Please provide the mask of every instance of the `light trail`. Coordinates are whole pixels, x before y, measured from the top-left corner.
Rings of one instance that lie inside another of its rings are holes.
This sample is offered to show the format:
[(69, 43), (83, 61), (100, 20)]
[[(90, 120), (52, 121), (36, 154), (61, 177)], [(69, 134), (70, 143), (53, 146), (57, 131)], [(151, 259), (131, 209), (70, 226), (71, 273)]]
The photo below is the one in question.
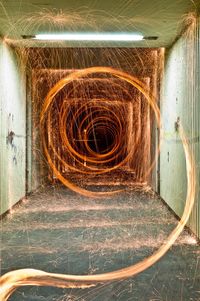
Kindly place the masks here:
[[(31, 285), (42, 286), (52, 286), (66, 288), (84, 288), (96, 285), (96, 284), (106, 282), (125, 279), (134, 276), (150, 267), (160, 259), (170, 248), (183, 230), (190, 216), (195, 200), (195, 189), (196, 183), (195, 164), (187, 139), (181, 126), (180, 125), (179, 132), (182, 142), (186, 160), (187, 188), (187, 193), (184, 211), (181, 219), (178, 224), (163, 244), (152, 255), (137, 263), (128, 267), (118, 270), (102, 274), (86, 275), (67, 275), (48, 273), (42, 271), (30, 269), (25, 269), (11, 272), (4, 275), (0, 278), (0, 301), (6, 301), (10, 296), (18, 287)], [(145, 97), (147, 101), (154, 111), (157, 122), (160, 126), (160, 113), (155, 101), (154, 100), (145, 89), (145, 86), (137, 79), (123, 72), (109, 68), (100, 67), (96, 68), (85, 69), (81, 71), (73, 73), (59, 82), (49, 93), (45, 101), (41, 115), (41, 132), (44, 133), (46, 120), (54, 98), (60, 90), (75, 79), (85, 76), (89, 73), (99, 73), (97, 72), (112, 73), (117, 77), (127, 81), (139, 90)], [(59, 179), (70, 188), (77, 192), (82, 193), (88, 196), (96, 196), (96, 193), (92, 192), (88, 192), (76, 186), (65, 179), (55, 167), (48, 151), (46, 141), (43, 137), (43, 140), (46, 156), (51, 167)]]

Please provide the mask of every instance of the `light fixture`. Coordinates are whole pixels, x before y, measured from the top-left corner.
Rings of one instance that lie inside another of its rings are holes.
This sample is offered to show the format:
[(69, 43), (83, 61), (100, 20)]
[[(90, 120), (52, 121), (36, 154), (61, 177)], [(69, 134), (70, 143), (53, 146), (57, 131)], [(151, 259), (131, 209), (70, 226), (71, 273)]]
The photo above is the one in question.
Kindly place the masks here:
[(137, 41), (141, 41), (145, 38), (140, 34), (128, 33), (81, 33), (74, 32), (76, 33), (67, 33), (59, 34), (61, 33), (55, 34), (38, 34), (30, 38), (37, 40), (55, 41), (53, 40), (60, 41), (121, 41), (128, 42)]

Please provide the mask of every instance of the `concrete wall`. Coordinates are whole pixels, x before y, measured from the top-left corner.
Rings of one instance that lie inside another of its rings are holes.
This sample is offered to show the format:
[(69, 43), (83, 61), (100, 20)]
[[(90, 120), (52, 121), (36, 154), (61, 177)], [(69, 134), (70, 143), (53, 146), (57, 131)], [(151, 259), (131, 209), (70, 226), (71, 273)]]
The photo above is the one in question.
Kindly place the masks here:
[(187, 188), (186, 169), (185, 158), (182, 145), (178, 131), (178, 127), (179, 121), (183, 126), (190, 142), (190, 146), (195, 154), (197, 174), (197, 190), (196, 203), (190, 220), (188, 225), (199, 237), (200, 233), (200, 203), (199, 186), (200, 148), (200, 96), (199, 89), (200, 85), (199, 70), (199, 53), (200, 43), (198, 33), (198, 25), (192, 24), (185, 34), (176, 42), (166, 55), (166, 61), (163, 82), (163, 88), (161, 100), (161, 111), (163, 120), (164, 136), (164, 140), (161, 147), (160, 166), (160, 190), (161, 196), (174, 211), (177, 215), (181, 217), (184, 208)]
[(25, 86), (25, 79), (23, 75), (23, 70), (21, 66), (19, 66), (18, 62), (13, 50), (0, 41), (0, 118), (0, 214), (4, 213), (23, 197), (25, 196), (25, 181), (26, 141), (26, 109)]

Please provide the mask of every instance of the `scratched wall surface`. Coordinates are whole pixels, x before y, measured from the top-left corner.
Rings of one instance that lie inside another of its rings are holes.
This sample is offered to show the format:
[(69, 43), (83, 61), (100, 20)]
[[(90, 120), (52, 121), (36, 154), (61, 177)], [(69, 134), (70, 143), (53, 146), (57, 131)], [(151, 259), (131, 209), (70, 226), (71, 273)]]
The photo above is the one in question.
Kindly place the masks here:
[(199, 88), (200, 84), (199, 71), (199, 62), (200, 58), (199, 53), (200, 43), (199, 39), (198, 26), (194, 26), (188, 30), (173, 46), (166, 55), (166, 63), (165, 67), (164, 80), (161, 103), (161, 110), (163, 119), (164, 137), (161, 148), (160, 165), (160, 188), (162, 197), (175, 212), (179, 216), (181, 216), (184, 208), (187, 185), (185, 159), (183, 149), (179, 135), (179, 123), (183, 125), (190, 143), (190, 146), (195, 155), (197, 176), (197, 188), (196, 203), (188, 225), (200, 237), (200, 195), (198, 191), (199, 187), (200, 145), (199, 137), (200, 129), (200, 111)]
[(25, 128), (26, 124), (26, 109), (25, 86), (25, 81), (23, 75), (23, 69), (19, 65), (15, 56), (12, 50), (2, 43), (0, 41), (0, 118), (0, 143), (1, 147), (0, 156), (0, 176), (0, 214), (4, 213), (25, 195), (25, 162), (26, 157), (25, 153), (26, 145), (26, 132)]

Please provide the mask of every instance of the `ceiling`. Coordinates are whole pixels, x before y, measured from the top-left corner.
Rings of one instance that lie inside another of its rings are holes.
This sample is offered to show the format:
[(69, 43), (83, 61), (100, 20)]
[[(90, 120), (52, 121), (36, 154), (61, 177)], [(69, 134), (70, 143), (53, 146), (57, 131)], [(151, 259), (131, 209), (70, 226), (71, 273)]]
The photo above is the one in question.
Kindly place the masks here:
[[(47, 43), (31, 40), (22, 40), (21, 35), (34, 35), (39, 33), (66, 32), (129, 32), (140, 33), (147, 37), (152, 36), (157, 36), (158, 40), (146, 40), (138, 42), (72, 42), (65, 42), (64, 45), (69, 47), (74, 46), (98, 46), (117, 47), (121, 46), (126, 47), (169, 47), (180, 33), (182, 23), (187, 14), (200, 9), (200, 0), (86, 0), (88, 1), (74, 0), (0, 0), (0, 35), (12, 39), (21, 44), (26, 44), (30, 46), (51, 46)], [(54, 47), (61, 44), (58, 42), (53, 42)]]

